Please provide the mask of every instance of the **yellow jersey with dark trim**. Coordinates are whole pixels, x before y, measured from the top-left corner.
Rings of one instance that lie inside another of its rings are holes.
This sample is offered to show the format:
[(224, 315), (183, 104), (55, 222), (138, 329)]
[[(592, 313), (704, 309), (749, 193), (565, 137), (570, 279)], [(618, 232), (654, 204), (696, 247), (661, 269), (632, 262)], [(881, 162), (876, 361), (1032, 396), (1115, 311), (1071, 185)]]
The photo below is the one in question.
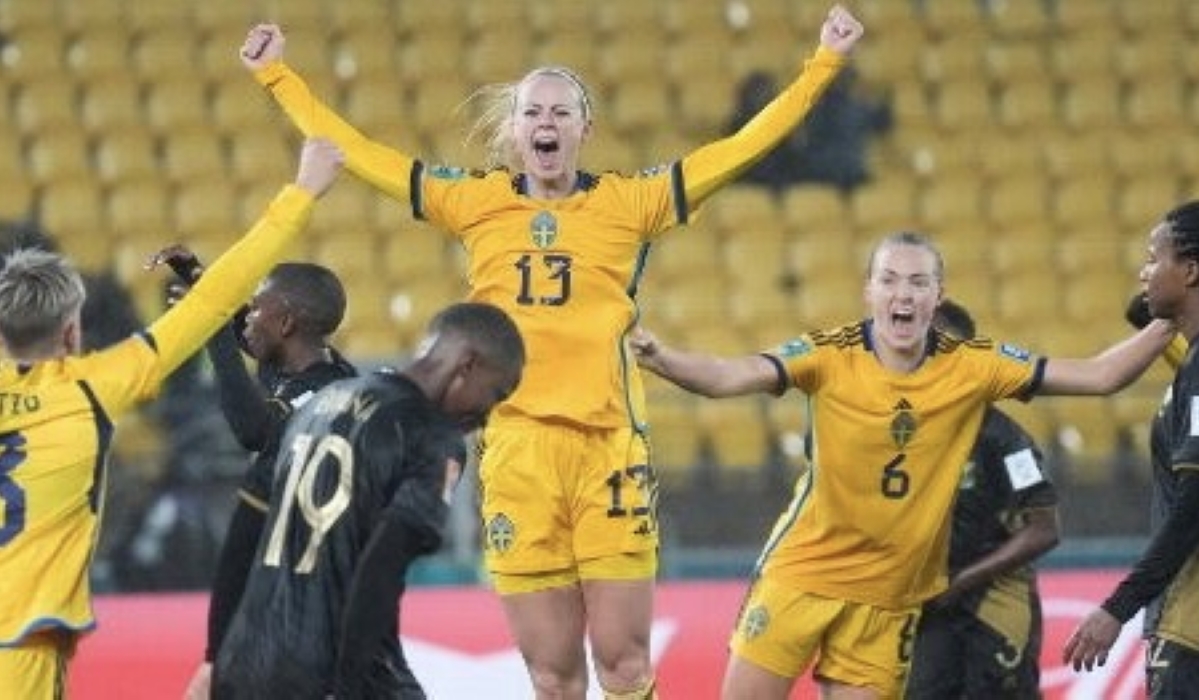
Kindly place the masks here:
[(523, 178), (500, 171), (470, 175), (456, 170), (421, 168), (419, 197), (413, 199), (417, 215), (456, 235), (468, 254), (470, 299), (495, 305), (507, 311), (521, 330), (528, 354), (525, 371), (516, 392), (496, 410), (493, 421), (513, 416), (567, 420), (585, 426), (608, 428), (626, 427), (643, 413), (639, 372), (625, 345), (625, 336), (637, 317), (635, 294), (650, 238), (686, 219), (674, 195), (675, 169), (666, 168), (632, 176), (580, 174), (581, 187), (571, 196), (558, 200), (537, 200), (523, 194)]
[(759, 573), (805, 592), (892, 609), (915, 606), (945, 588), (951, 509), (958, 484), (989, 403), (1002, 398), (1031, 395), (1040, 383), (1044, 361), (1017, 347), (982, 338), (964, 341), (931, 330), (923, 363), (911, 373), (896, 373), (882, 366), (872, 351), (870, 321), (826, 331), (810, 333), (770, 351), (783, 362), (791, 385), (806, 394), (812, 435), (810, 466), (798, 480), (793, 500), (778, 520), (757, 565)]
[(94, 626), (88, 572), (100, 523), (106, 480), (106, 464), (116, 418), (136, 404), (156, 397), (164, 378), (197, 350), (249, 297), (260, 279), (284, 256), (311, 209), (311, 195), (288, 186), (253, 229), (213, 265), (190, 292), (145, 331), (99, 352), (27, 364), (0, 361), (0, 647), (18, 646), (27, 635), (44, 629), (89, 630)]

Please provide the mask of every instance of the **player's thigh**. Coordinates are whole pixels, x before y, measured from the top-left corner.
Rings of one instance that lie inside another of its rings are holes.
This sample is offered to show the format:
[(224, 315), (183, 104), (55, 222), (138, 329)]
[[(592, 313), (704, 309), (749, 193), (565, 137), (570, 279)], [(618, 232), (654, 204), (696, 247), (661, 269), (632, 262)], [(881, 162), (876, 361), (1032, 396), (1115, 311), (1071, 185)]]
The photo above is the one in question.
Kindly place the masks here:
[(72, 653), (73, 642), (71, 636), (56, 632), (30, 634), (21, 646), (17, 647), (0, 649), (0, 695), (25, 700), (57, 700), (66, 696), (67, 665)]
[(509, 627), (526, 661), (534, 670), (566, 676), (583, 672), (585, 661), (584, 640), (587, 622), (585, 614), (585, 605), (581, 589), (577, 585), (511, 594), (503, 594), (500, 599)]
[(816, 677), (858, 688), (872, 688), (881, 698), (898, 698), (901, 694), (906, 680), (919, 614), (919, 608), (901, 609), (886, 609), (858, 603), (846, 603), (844, 609), (829, 628), (815, 672)]
[[(608, 579), (595, 579), (585, 570), (582, 587), (589, 633), (598, 667), (607, 668), (630, 664), (648, 666), (650, 637), (653, 619), (654, 578), (650, 575), (636, 578)], [(619, 559), (643, 559), (649, 556), (623, 555)]]

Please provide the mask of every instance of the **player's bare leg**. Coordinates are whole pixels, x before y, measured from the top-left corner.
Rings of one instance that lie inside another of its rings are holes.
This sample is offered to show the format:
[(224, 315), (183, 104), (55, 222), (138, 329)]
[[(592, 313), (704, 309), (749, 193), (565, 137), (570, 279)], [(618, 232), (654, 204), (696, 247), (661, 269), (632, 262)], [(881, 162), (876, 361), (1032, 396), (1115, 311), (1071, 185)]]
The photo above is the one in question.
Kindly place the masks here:
[(584, 645), (585, 625), (585, 609), (582, 591), (576, 584), (542, 591), (504, 595), (501, 599), (511, 632), (515, 637), (529, 673), (538, 700), (584, 700), (587, 683), (586, 650)]

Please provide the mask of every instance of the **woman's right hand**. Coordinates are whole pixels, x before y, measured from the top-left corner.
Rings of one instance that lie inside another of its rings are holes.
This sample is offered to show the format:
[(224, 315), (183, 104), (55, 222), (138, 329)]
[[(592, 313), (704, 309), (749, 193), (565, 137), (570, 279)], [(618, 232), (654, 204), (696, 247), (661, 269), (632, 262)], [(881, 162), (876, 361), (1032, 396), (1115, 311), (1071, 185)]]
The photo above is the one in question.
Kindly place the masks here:
[(280, 26), (273, 24), (259, 24), (249, 31), (239, 53), (242, 62), (249, 70), (256, 71), (273, 62), (282, 60), (285, 42), (285, 38)]

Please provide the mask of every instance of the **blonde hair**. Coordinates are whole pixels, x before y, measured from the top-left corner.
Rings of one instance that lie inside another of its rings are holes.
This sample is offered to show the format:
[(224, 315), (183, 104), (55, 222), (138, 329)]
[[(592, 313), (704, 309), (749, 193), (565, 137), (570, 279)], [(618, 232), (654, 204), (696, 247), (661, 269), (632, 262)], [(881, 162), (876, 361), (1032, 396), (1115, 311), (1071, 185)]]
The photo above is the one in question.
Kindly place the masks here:
[(590, 92), (578, 74), (568, 68), (557, 66), (543, 66), (534, 69), (515, 82), (490, 84), (479, 88), (466, 101), (479, 105), (479, 114), (467, 138), (468, 143), (480, 138), (485, 147), (485, 165), (487, 169), (499, 168), (520, 169), (520, 164), (512, 133), (512, 121), (516, 110), (518, 94), (522, 86), (532, 79), (544, 76), (562, 77), (573, 86), (576, 92), (584, 120), (590, 123), (593, 117), (593, 108)]
[(61, 255), (34, 248), (16, 249), (5, 257), (0, 275), (0, 335), (11, 352), (19, 354), (34, 350), (51, 341), (69, 319), (80, 311), (86, 298), (85, 287), (81, 276), (74, 266)]

